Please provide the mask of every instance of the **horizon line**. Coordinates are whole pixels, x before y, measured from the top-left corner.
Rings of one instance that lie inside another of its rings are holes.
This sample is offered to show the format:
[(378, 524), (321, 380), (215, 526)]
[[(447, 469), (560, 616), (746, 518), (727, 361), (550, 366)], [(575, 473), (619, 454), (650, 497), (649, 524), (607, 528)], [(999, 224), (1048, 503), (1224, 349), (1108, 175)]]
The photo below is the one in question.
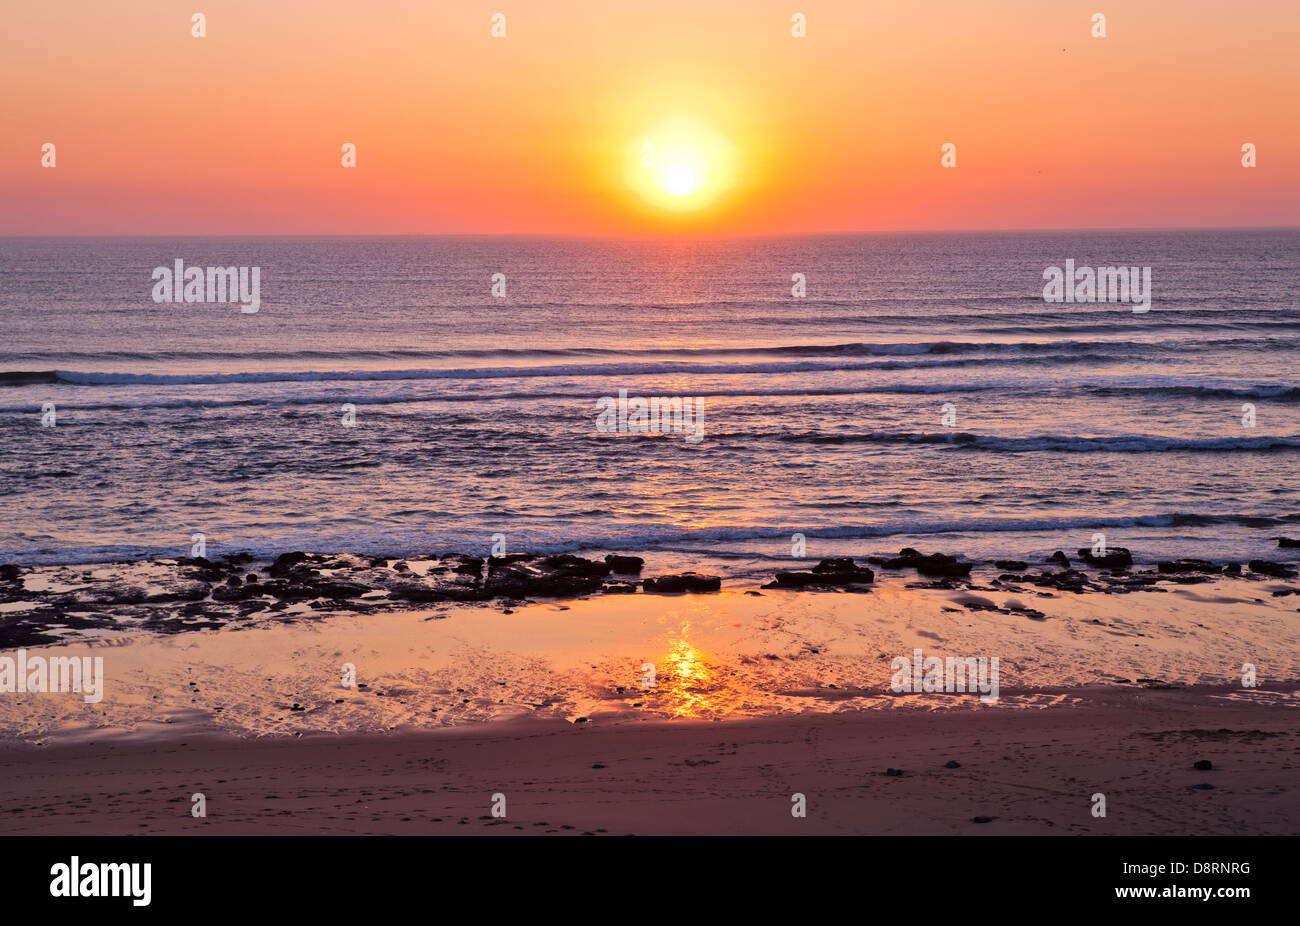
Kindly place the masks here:
[(794, 238), (941, 235), (1039, 234), (1151, 232), (1168, 233), (1267, 231), (1271, 232), (1300, 231), (1298, 225), (1187, 226), (1119, 226), (1029, 227), (964, 229), (892, 229), (820, 231), (816, 232), (731, 234), (670, 232), (638, 234), (585, 234), (533, 232), (511, 232), (489, 233), (480, 232), (334, 233), (275, 232), (255, 233), (201, 233), (183, 232), (136, 234), (127, 233), (113, 234), (80, 233), (70, 234), (0, 234), (0, 240), (51, 239), (153, 239), (180, 238), (213, 239), (283, 238), (320, 239), (378, 238), (539, 239), (626, 241), (715, 240), (752, 240)]

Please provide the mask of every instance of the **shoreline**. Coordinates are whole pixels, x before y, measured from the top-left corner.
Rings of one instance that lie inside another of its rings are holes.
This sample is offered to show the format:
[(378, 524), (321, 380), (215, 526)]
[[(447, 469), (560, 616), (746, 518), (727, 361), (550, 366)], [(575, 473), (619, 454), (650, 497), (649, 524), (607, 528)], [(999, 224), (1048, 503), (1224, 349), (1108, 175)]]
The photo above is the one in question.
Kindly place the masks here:
[[(102, 700), (92, 704), (76, 692), (0, 692), (0, 741), (35, 744), (100, 740), (169, 740), (218, 731), (247, 739), (362, 734), (480, 725), (526, 718), (573, 723), (639, 723), (672, 718), (709, 720), (909, 710), (1029, 712), (1071, 704), (1089, 691), (1200, 690), (1231, 685), (1242, 698), (1264, 690), (1300, 707), (1300, 699), (1278, 689), (1300, 679), (1300, 611), (1289, 584), (1220, 576), (1206, 583), (1145, 585), (1112, 594), (1006, 582), (901, 579), (883, 575), (870, 585), (828, 590), (749, 588), (702, 594), (599, 594), (565, 600), (448, 602), (400, 611), (293, 612), (192, 633), (130, 633), (24, 649), (23, 659), (102, 659)], [(908, 690), (928, 658), (977, 666), (963, 685), (942, 671), (921, 693)], [(4, 684), (3, 664), (19, 654), (0, 649), (0, 685)], [(913, 668), (900, 676), (899, 659)]]
[[(0, 772), (8, 783), (4, 815), (7, 832), (17, 835), (233, 834), (630, 835), (686, 834), (885, 835), (1300, 834), (1295, 708), (1208, 696), (1206, 691), (1088, 691), (1078, 705), (1043, 711), (881, 712), (740, 719), (726, 722), (668, 721), (603, 726), (531, 721), (429, 732), (250, 741), (209, 736), (159, 743), (78, 744), (37, 749), (0, 748)], [(792, 817), (792, 795), (805, 795), (807, 818)], [(190, 815), (195, 793), (204, 794), (207, 817)], [(491, 816), (496, 793), (506, 797), (506, 818)], [(1093, 816), (1096, 794), (1106, 795), (1107, 816)]]
[[(817, 591), (869, 592), (890, 580), (911, 580), (907, 587), (980, 590), (1119, 594), (1217, 582), (1226, 577), (1252, 583), (1296, 579), (1300, 561), (1257, 559), (1244, 563), (1183, 559), (1136, 566), (1127, 548), (1115, 547), (1099, 558), (1083, 548), (1071, 555), (1058, 551), (1040, 563), (1012, 558), (983, 561), (905, 548), (895, 556), (834, 557), (818, 560), (792, 558), (770, 569), (770, 582), (683, 571), (644, 576), (642, 556), (612, 553), (595, 560), (568, 554), (511, 553), (486, 557), (459, 553), (401, 559), (355, 554), (285, 553), (271, 561), (236, 552), (212, 561), (202, 557), (139, 560), (81, 565), (22, 566), (12, 563), (0, 565), (0, 650), (65, 643), (140, 632), (171, 634), (219, 629), (234, 624), (358, 613), (388, 613), (422, 607), (491, 602), (508, 608), (538, 601), (582, 600), (592, 596), (697, 593), (783, 588)], [(1272, 596), (1300, 595), (1299, 584), (1268, 586)], [(1279, 538), (1279, 549), (1300, 548), (1300, 541)]]

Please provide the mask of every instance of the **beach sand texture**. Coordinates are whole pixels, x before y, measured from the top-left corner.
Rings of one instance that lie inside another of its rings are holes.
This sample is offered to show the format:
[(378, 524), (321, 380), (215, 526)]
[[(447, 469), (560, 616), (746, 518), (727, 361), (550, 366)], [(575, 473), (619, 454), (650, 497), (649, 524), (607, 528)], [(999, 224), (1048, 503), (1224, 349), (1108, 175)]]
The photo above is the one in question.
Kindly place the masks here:
[[(609, 595), (508, 607), (501, 602), (382, 614), (297, 614), (240, 628), (170, 635), (128, 635), (28, 650), (30, 654), (103, 656), (106, 695), (95, 705), (74, 694), (11, 695), (1, 702), (4, 828), (14, 833), (911, 833), (1294, 833), (1299, 831), (1300, 616), (1279, 583), (1234, 579), (1119, 595), (1042, 592), (921, 588), (891, 578), (864, 594), (742, 589), (707, 595)], [(928, 655), (999, 657), (1000, 689), (996, 703), (981, 704), (978, 693), (895, 693), (891, 660), (919, 649)], [(1242, 663), (1255, 665), (1260, 686), (1241, 687)], [(205, 794), (208, 817), (190, 817), (192, 794)], [(806, 795), (808, 817), (790, 815), (795, 793)], [(343, 664), (355, 665), (358, 688), (342, 686)], [(506, 795), (506, 817), (491, 816), (492, 795)], [(1107, 795), (1107, 817), (1090, 814), (1096, 793)], [(655, 666), (654, 688), (643, 685), (646, 663)]]

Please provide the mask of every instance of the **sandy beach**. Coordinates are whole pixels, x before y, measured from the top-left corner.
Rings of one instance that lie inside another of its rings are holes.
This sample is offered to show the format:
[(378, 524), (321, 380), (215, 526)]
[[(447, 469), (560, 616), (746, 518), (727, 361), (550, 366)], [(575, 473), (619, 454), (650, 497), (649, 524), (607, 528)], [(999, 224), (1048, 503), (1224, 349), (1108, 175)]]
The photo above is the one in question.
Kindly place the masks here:
[[(6, 786), (3, 829), (13, 834), (598, 834), (910, 834), (1295, 834), (1300, 831), (1300, 736), (1296, 732), (1295, 691), (1264, 690), (1245, 698), (1209, 688), (1178, 691), (1091, 691), (1062, 706), (1030, 711), (885, 711), (787, 716), (716, 723), (696, 721), (574, 725), (559, 721), (523, 721), (381, 737), (325, 736), (250, 741), (198, 736), (152, 743), (116, 742), (0, 751)], [(205, 794), (207, 818), (190, 816), (192, 794)], [(807, 818), (791, 816), (793, 794), (807, 796)], [(1107, 817), (1091, 815), (1095, 793), (1106, 794)], [(490, 815), (494, 794), (506, 795), (505, 818)], [(1193, 763), (1209, 759), (1214, 769), (1197, 772)]]
[[(126, 633), (26, 650), (29, 655), (103, 657), (104, 696), (94, 704), (74, 694), (11, 694), (0, 700), (7, 833), (821, 833), (1283, 834), (1299, 832), (1300, 616), (1284, 582), (1257, 577), (1155, 585), (1125, 594), (1050, 591), (978, 575), (958, 588), (888, 576), (857, 592), (736, 588), (709, 595), (603, 594), (557, 601), (446, 603), (425, 610), (359, 614), (298, 611), (210, 630), (168, 634)], [(892, 662), (920, 650), (927, 656), (998, 657), (1001, 677), (995, 701), (976, 691), (895, 692)], [(193, 794), (204, 794), (207, 817), (190, 816)], [(807, 817), (791, 815), (794, 794), (805, 795)], [(506, 816), (491, 815), (495, 794), (505, 794)], [(1105, 795), (1106, 817), (1092, 816), (1095, 794)], [(1241, 684), (1246, 663), (1255, 666), (1256, 687)]]

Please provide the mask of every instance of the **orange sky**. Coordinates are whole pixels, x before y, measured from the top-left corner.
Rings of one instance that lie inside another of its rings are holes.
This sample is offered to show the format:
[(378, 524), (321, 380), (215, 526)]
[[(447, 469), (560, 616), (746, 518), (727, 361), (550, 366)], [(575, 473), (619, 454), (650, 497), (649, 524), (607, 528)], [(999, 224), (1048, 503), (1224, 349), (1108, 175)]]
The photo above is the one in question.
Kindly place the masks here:
[[(157, 0), (44, 0), (0, 13), (0, 75), (5, 89), (0, 157), (0, 234), (264, 234), (549, 233), (594, 235), (662, 232), (778, 234), (845, 230), (1300, 225), (1300, 4), (1293, 0), (1078, 2), (1070, 0), (914, 0), (890, 4), (851, 0), (658, 0), (651, 4), (592, 0), (336, 2), (329, 0)], [(735, 185), (706, 209), (670, 213), (627, 189), (625, 152), (642, 133), (675, 116), (704, 123), (735, 146)], [(207, 15), (207, 38), (192, 38), (190, 17), (197, 10)], [(957, 144), (957, 168), (938, 166), (942, 143)], [(1241, 167), (1241, 143), (1258, 145), (1258, 168)], [(358, 168), (340, 167), (342, 143), (357, 144)], [(808, 38), (790, 37), (791, 13), (806, 14)], [(1091, 38), (1091, 14), (1107, 13), (1107, 38)], [(44, 142), (57, 145), (57, 168), (39, 166)], [(506, 39), (489, 35), (494, 12), (506, 14)]]

